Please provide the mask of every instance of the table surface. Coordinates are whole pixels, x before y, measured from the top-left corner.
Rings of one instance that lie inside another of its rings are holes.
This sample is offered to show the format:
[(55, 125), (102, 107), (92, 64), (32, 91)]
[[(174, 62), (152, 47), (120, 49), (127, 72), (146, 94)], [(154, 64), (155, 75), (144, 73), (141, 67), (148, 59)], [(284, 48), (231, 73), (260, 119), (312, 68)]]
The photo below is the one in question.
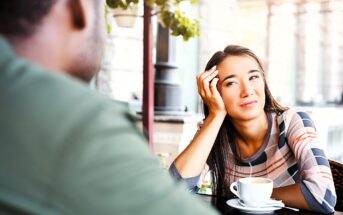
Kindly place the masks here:
[[(201, 200), (213, 206), (214, 207), (224, 215), (229, 214), (254, 214), (252, 213), (245, 213), (226, 204), (227, 199), (223, 197), (219, 197), (208, 195), (200, 194), (196, 194)], [(310, 215), (316, 214), (320, 214), (315, 212), (300, 210), (299, 212), (284, 208), (282, 209), (273, 211), (272, 213), (266, 213), (269, 214), (292, 215), (303, 214), (301, 215), (312, 214)], [(343, 212), (339, 212), (337, 211), (333, 214), (338, 215), (343, 215)], [(258, 213), (256, 214), (260, 214), (262, 213)]]

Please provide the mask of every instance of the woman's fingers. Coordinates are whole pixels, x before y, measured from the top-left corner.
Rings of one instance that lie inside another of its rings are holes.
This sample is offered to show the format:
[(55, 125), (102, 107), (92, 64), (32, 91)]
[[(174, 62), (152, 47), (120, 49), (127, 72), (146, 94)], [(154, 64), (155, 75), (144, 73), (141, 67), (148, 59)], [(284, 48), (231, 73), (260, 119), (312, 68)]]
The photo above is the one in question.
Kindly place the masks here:
[(200, 84), (200, 82), (206, 78), (214, 72), (216, 71), (216, 66), (213, 67), (209, 70), (206, 71), (202, 73), (197, 76), (198, 84), (199, 86)]
[(210, 83), (210, 86), (211, 94), (215, 96), (217, 95), (220, 96), (220, 95), (217, 88), (217, 84), (219, 80), (218, 76), (217, 78), (216, 76), (215, 79), (214, 77)]
[(204, 78), (202, 82), (203, 82), (203, 86), (205, 90), (205, 94), (206, 93), (210, 95), (212, 95), (212, 90), (211, 92), (210, 86), (213, 81), (217, 76), (218, 75), (218, 71), (216, 70), (214, 71), (205, 78)]
[(219, 78), (217, 77), (215, 77), (211, 82), (210, 84), (211, 96), (210, 102), (208, 103), (207, 104), (210, 110), (214, 111), (215, 113), (224, 112), (226, 113), (224, 102), (218, 90), (217, 85), (219, 81)]
[(211, 96), (210, 84), (214, 78), (218, 75), (218, 71), (213, 68), (210, 70), (206, 71), (198, 76), (197, 78), (198, 90), (199, 93), (202, 97)]

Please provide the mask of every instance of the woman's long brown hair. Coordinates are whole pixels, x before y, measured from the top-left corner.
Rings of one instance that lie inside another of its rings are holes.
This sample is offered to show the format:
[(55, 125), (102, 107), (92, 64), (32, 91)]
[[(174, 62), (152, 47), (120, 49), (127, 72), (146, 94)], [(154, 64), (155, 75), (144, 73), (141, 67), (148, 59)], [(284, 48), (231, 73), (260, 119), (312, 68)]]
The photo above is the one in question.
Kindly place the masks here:
[[(228, 115), (225, 118), (217, 136), (214, 144), (207, 160), (207, 162), (211, 171), (213, 184), (212, 191), (214, 195), (221, 196), (232, 197), (229, 187), (232, 182), (230, 182), (227, 172), (232, 170), (235, 168), (235, 164), (228, 161), (237, 160), (236, 149), (231, 149), (232, 153), (235, 157), (233, 159), (229, 159), (230, 143), (234, 146), (235, 139), (237, 135), (237, 132), (231, 121)], [(250, 50), (244, 47), (236, 45), (228, 45), (223, 51), (219, 51), (214, 54), (208, 62), (206, 66), (205, 71), (210, 69), (215, 66), (219, 64), (225, 59), (230, 56), (249, 56), (255, 60), (260, 68), (263, 78), (265, 90), (265, 101), (264, 112), (275, 112), (280, 113), (284, 112), (286, 108), (282, 106), (275, 100), (271, 94), (268, 86), (266, 82), (265, 73), (261, 63), (257, 56)], [(203, 104), (205, 119), (209, 114), (209, 110), (207, 105), (204, 102)]]

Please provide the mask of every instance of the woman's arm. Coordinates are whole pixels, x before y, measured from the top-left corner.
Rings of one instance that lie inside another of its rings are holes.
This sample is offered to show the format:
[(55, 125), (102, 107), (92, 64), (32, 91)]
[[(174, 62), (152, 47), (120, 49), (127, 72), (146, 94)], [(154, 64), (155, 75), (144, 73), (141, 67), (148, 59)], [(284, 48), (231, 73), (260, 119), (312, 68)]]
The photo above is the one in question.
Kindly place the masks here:
[(187, 178), (196, 176), (200, 175), (204, 168), (206, 163), (206, 161), (215, 141), (215, 140), (225, 116), (211, 116), (210, 114), (204, 122), (203, 126), (195, 136), (191, 142), (179, 156), (175, 159), (175, 165), (179, 173), (183, 178)]
[(311, 209), (308, 205), (306, 200), (303, 195), (301, 189), (301, 185), (298, 183), (295, 184), (283, 187), (273, 189), (272, 198), (282, 200), (285, 205), (301, 209), (311, 210)]
[(285, 118), (287, 142), (293, 153), (297, 162), (298, 169), (300, 177), (298, 184), (293, 185), (282, 188), (276, 189), (273, 194), (277, 198), (282, 199), (285, 203), (295, 207), (307, 209), (323, 213), (333, 213), (336, 202), (336, 196), (334, 184), (330, 167), (324, 152), (319, 146), (319, 140), (316, 133), (314, 125), (308, 114), (301, 112), (296, 112), (291, 110), (286, 113)]
[(215, 67), (210, 70), (206, 71), (198, 76), (197, 77), (198, 92), (209, 109), (209, 114), (205, 120), (203, 125), (189, 145), (186, 148), (175, 160), (175, 166), (182, 178), (187, 178), (197, 176), (203, 171), (206, 161), (215, 141), (220, 128), (224, 120), (227, 113), (225, 107), (224, 103), (217, 89), (218, 78), (216, 77), (218, 73)]

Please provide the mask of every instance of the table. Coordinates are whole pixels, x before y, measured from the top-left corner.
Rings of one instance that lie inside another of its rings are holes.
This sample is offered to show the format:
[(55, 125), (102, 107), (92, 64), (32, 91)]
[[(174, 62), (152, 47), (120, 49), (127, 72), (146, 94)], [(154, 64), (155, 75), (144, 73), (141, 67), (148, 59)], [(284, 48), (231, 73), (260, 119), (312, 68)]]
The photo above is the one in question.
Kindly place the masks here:
[[(244, 214), (246, 215), (247, 213), (241, 212), (241, 211), (227, 205), (226, 203), (227, 199), (223, 197), (218, 197), (210, 195), (200, 194), (194, 194), (196, 195), (203, 201), (213, 206), (214, 207), (223, 214), (225, 215), (230, 214)], [(301, 210), (298, 212), (288, 209), (281, 209), (267, 214), (288, 215), (295, 215), (299, 214), (303, 215), (312, 214), (310, 215), (321, 214), (309, 211)], [(336, 215), (343, 215), (343, 212), (339, 212), (337, 211), (333, 214)], [(254, 214), (252, 213), (248, 213), (251, 214)]]

